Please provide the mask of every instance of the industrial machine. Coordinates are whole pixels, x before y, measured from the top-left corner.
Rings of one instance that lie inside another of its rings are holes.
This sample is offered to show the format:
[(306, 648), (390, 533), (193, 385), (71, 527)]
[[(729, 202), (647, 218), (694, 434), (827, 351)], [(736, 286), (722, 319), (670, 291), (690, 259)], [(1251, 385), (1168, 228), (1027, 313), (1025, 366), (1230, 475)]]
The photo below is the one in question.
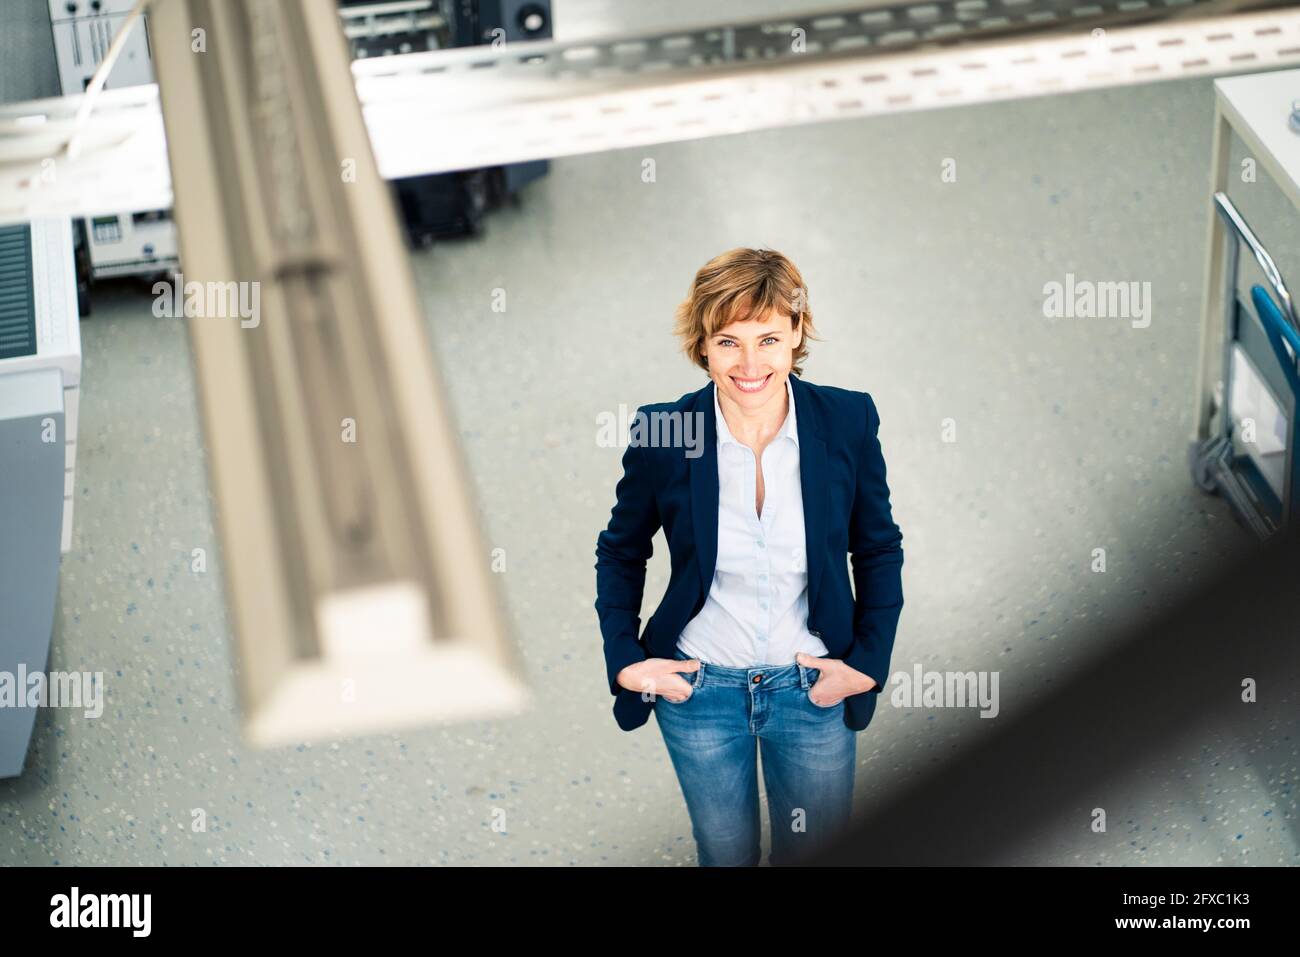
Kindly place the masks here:
[[(177, 238), (169, 209), (110, 212), (77, 221), (77, 244), (84, 249), (83, 271), (79, 278), (79, 304), (82, 316), (90, 313), (90, 290), (94, 280), (115, 276), (162, 274), (177, 267)], [(135, 0), (48, 0), (58, 72), (64, 95), (83, 92), (106, 56), (112, 42), (126, 22)], [(153, 83), (148, 21), (144, 16), (125, 36), (122, 48), (105, 81), (106, 89)]]
[[(550, 38), (552, 29), (550, 0), (386, 0), (340, 0), (339, 13), (354, 56), (359, 59), (474, 45)], [(505, 202), (517, 199), (518, 189), (547, 173), (547, 160), (394, 180), (392, 187), (412, 247), (424, 247), (439, 238), (480, 233), (485, 213)], [(168, 208), (127, 212), (109, 212), (78, 221), (77, 241), (89, 266), (79, 278), (81, 314), (89, 314), (92, 281), (115, 276), (162, 274), (179, 266), (175, 227)], [(49, 0), (59, 76), (64, 94), (84, 91), (134, 4), (134, 0)], [(154, 82), (148, 17), (142, 15), (141, 22), (130, 31), (104, 85), (108, 89)]]
[[(340, 0), (340, 17), (356, 60), (486, 44), (495, 45), (550, 38), (553, 30), (550, 0), (401, 0), (387, 3), (370, 0)], [(543, 159), (508, 165), (394, 179), (391, 184), (406, 228), (408, 244), (417, 248), (430, 245), (439, 237), (479, 234), (485, 213), (507, 201), (516, 201), (519, 189), (547, 173), (550, 163)]]
[[(71, 549), (78, 403), (81, 363), (72, 227), (70, 217), (39, 218), (25, 224), (0, 226), (0, 473), (5, 485), (0, 501), (0, 604), (5, 609), (0, 634), (0, 671), (15, 675), (46, 669), (53, 627), (61, 554)], [(20, 701), (0, 709), (0, 779), (20, 774), (37, 712)]]

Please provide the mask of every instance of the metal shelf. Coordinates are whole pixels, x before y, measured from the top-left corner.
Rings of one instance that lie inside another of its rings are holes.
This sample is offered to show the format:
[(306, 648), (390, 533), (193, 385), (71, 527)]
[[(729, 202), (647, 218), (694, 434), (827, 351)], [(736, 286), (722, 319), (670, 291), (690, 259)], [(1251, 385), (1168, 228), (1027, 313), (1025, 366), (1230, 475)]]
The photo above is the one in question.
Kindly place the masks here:
[[(1169, 79), (1300, 66), (1300, 11), (1294, 4), (1183, 0), (949, 0), (915, 4), (879, 3), (675, 32), (565, 42), (545, 41), (459, 49), (355, 61), (351, 68), (381, 175), (394, 178), (897, 112), (1053, 94)], [(87, 215), (123, 208), (166, 208), (172, 201), (156, 88), (140, 87), (102, 95), (80, 158), (50, 160), (76, 107), (77, 97), (0, 108), (0, 123), (11, 135), (0, 136), (0, 223), (51, 214)]]

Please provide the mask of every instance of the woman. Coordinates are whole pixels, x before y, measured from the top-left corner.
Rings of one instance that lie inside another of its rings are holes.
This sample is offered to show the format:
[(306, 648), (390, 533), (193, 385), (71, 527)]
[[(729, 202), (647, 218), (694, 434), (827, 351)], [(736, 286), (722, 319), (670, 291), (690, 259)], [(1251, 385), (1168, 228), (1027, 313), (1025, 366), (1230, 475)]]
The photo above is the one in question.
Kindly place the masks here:
[[(773, 251), (740, 248), (722, 254), (701, 267), (677, 312), (676, 331), (686, 355), (708, 373), (710, 384), (679, 399), (638, 409), (608, 527), (597, 537), (597, 602), (615, 718), (624, 731), (640, 727), (654, 713), (685, 796), (701, 865), (757, 865), (761, 856), (756, 738), (768, 796), (774, 865), (789, 863), (843, 828), (850, 820), (857, 732), (867, 727), (886, 678), (901, 602), (902, 535), (892, 518), (874, 402), (868, 393), (804, 382), (799, 376), (815, 331), (801, 274), (785, 256)], [(671, 578), (663, 599), (639, 636), (641, 599), (653, 535), (662, 527), (671, 553)], [(851, 554), (855, 590), (850, 591), (845, 553)]]

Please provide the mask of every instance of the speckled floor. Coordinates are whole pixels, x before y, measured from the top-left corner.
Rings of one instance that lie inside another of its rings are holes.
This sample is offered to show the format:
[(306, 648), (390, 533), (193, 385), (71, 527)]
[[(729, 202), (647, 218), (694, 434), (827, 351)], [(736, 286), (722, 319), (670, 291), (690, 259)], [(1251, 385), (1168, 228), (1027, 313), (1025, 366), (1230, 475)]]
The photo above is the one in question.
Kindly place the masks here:
[[(73, 553), (65, 557), (52, 667), (104, 671), (109, 703), (98, 721), (55, 708), (41, 714), (25, 775), (0, 784), (0, 864), (694, 864), (688, 817), (656, 726), (622, 733), (612, 720), (594, 608), (594, 543), (612, 504), (620, 451), (595, 444), (598, 414), (675, 397), (704, 384), (670, 339), (670, 313), (699, 264), (738, 244), (781, 248), (803, 268), (820, 332), (805, 378), (870, 391), (878, 404), (896, 519), (904, 532), (906, 595), (893, 669), (996, 669), (1002, 674), (1001, 716), (1011, 717), (1126, 623), (1171, 602), (1249, 538), (1219, 502), (1194, 489), (1185, 464), (1202, 289), (1212, 93), (1206, 80), (765, 133), (558, 161), (516, 208), (493, 214), (483, 240), (443, 245), (413, 257), (439, 362), (450, 385), (492, 546), (507, 549), (506, 590), (538, 705), (525, 717), (258, 753), (240, 743), (220, 564), (199, 576), (188, 570), (191, 548), (215, 548), (191, 363), (181, 322), (152, 318), (148, 293), (132, 286), (104, 287), (82, 332), (85, 357)], [(1109, 834), (1093, 835), (1074, 821), (1007, 853), (1009, 862), (1072, 864), (1294, 864), (1298, 726), (1265, 741), (1205, 740), (1171, 751), (1166, 765), (1137, 771), (1111, 804)], [(883, 705), (859, 742), (858, 802), (864, 807), (984, 729), (971, 711), (898, 709)], [(1120, 320), (1044, 320), (1041, 287), (1070, 273), (1089, 279), (1150, 281), (1154, 307), (1149, 329)], [(648, 609), (667, 583), (667, 547), (658, 539), (646, 589)], [(1107, 574), (1089, 571), (1090, 550), (1107, 548)], [(943, 158), (957, 159), (958, 182), (940, 182)], [(657, 159), (657, 183), (640, 181), (643, 157)], [(957, 443), (941, 442), (940, 422), (955, 419)], [(496, 287), (509, 295), (506, 314), (490, 308)], [(505, 809), (506, 834), (491, 829), (495, 809)], [(207, 832), (190, 830), (197, 808), (207, 816)]]

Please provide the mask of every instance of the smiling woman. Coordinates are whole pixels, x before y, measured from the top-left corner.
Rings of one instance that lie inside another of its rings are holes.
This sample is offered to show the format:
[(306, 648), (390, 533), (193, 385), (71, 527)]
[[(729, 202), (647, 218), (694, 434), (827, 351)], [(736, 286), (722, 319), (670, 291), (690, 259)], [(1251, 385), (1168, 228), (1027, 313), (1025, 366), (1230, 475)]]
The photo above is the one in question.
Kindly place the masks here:
[[(755, 865), (761, 857), (757, 754), (760, 749), (771, 817), (773, 865), (787, 863), (838, 834), (849, 821), (856, 760), (856, 733), (868, 725), (885, 680), (901, 605), (901, 533), (892, 520), (874, 401), (866, 393), (804, 382), (799, 374), (814, 333), (806, 289), (797, 267), (778, 251), (734, 248), (701, 267), (675, 317), (684, 354), (708, 373), (711, 384), (672, 403), (647, 406), (650, 414), (679, 412), (702, 417), (702, 453), (690, 457), (682, 448), (629, 445), (609, 525), (597, 540), (597, 600), (615, 716), (624, 731), (641, 726), (654, 712), (686, 800), (701, 864)], [(638, 639), (640, 604), (652, 537), (662, 526), (672, 552), (672, 577), (662, 602)], [(856, 590), (850, 589), (844, 557), (851, 552)]]
[(779, 252), (763, 249), (735, 248), (715, 257), (698, 270), (686, 298), (677, 308), (674, 329), (688, 358), (707, 372), (710, 368), (706, 345), (712, 343), (724, 327), (739, 320), (766, 317), (775, 310), (779, 316), (789, 316), (789, 321), (776, 330), (786, 336), (798, 331), (802, 335), (785, 349), (790, 358), (789, 369), (799, 376), (808, 353), (808, 339), (818, 340), (802, 275), (792, 261)]

